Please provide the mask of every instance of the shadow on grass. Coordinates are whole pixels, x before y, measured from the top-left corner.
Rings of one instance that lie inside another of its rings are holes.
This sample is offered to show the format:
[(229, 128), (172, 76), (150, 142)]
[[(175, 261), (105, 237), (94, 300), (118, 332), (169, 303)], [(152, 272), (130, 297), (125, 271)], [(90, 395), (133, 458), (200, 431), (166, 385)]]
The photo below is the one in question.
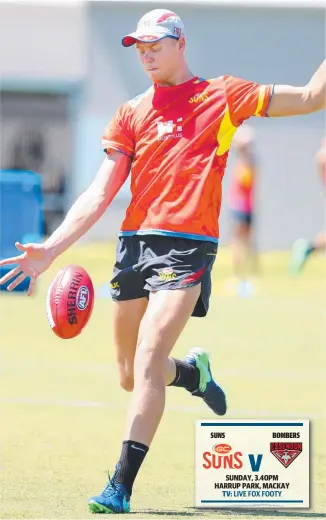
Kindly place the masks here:
[(161, 511), (157, 511), (153, 509), (145, 510), (139, 510), (133, 514), (142, 515), (148, 515), (177, 518), (182, 517), (203, 517), (209, 514), (213, 518), (217, 513), (221, 516), (229, 516), (233, 514), (239, 517), (249, 517), (253, 518), (280, 517), (298, 519), (304, 518), (311, 519), (326, 518), (326, 514), (324, 513), (303, 512), (283, 511), (275, 511), (256, 509), (248, 509), (244, 510), (240, 509), (226, 509), (228, 510), (220, 509), (202, 508), (198, 509), (192, 508), (187, 508), (187, 510), (182, 510), (172, 511), (167, 510)]

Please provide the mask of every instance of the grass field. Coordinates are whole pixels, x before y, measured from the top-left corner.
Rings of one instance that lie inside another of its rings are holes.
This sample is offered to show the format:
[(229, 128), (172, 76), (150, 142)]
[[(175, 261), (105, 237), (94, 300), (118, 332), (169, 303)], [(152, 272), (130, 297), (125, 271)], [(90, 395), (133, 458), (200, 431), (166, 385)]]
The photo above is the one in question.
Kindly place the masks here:
[[(326, 516), (325, 369), (325, 271), (324, 258), (313, 259), (299, 280), (288, 276), (288, 253), (263, 255), (263, 276), (257, 293), (249, 299), (242, 299), (225, 290), (225, 281), (230, 273), (228, 252), (221, 250), (214, 269), (214, 286), (209, 316), (204, 320), (192, 319), (173, 353), (182, 357), (191, 345), (202, 345), (210, 349), (215, 373), (227, 391), (229, 404), (228, 418), (312, 419), (312, 441), (311, 510), (302, 512), (250, 511), (199, 511), (194, 509), (194, 487), (193, 454), (194, 424), (197, 419), (214, 418), (204, 405), (181, 389), (168, 389), (167, 409), (161, 426), (137, 481), (132, 499), (132, 517), (147, 518), (213, 518), (217, 519), (252, 518), (320, 518)], [(101, 245), (77, 247), (61, 258), (40, 280), (36, 296), (32, 298), (15, 294), (0, 294), (0, 519), (79, 519), (94, 518), (87, 510), (87, 498), (101, 490), (106, 482), (107, 470), (112, 470), (119, 452), (128, 395), (119, 389), (110, 334), (110, 300), (97, 298), (92, 320), (81, 336), (69, 342), (60, 340), (50, 331), (45, 314), (45, 297), (48, 284), (58, 268), (68, 263), (82, 264), (90, 272), (96, 288), (110, 278), (114, 255), (114, 247)]]

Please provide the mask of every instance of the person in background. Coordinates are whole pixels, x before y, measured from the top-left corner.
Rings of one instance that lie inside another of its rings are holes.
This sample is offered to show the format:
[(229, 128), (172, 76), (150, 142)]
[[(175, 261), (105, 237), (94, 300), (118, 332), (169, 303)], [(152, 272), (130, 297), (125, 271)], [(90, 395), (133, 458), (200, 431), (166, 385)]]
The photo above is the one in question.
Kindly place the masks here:
[(232, 263), (233, 275), (238, 288), (238, 292), (242, 295), (252, 291), (252, 286), (250, 280), (251, 277), (258, 274), (258, 260), (257, 253), (254, 241), (254, 228), (257, 176), (257, 166), (254, 147), (255, 136), (252, 128), (248, 125), (244, 125), (236, 132), (233, 142), (233, 146), (236, 151), (236, 158), (235, 163), (231, 171), (231, 180), (228, 195), (228, 204), (232, 223), (231, 232)]

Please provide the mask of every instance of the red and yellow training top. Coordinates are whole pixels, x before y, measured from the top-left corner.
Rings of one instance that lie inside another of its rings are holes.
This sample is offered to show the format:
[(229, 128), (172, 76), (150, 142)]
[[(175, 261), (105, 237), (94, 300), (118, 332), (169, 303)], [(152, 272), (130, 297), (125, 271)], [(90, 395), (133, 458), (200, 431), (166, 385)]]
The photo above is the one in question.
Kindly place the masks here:
[(261, 85), (229, 76), (222, 76), (211, 80), (195, 77), (185, 83), (170, 87), (160, 87), (155, 84), (143, 94), (122, 105), (104, 132), (102, 142), (104, 151), (117, 150), (131, 157), (131, 188), (132, 198), (121, 229), (121, 235), (150, 234), (173, 236), (217, 242), (219, 234), (218, 221), (220, 210), (222, 189), (221, 184), (233, 135), (242, 122), (252, 116), (266, 116), (273, 89), (272, 85)]

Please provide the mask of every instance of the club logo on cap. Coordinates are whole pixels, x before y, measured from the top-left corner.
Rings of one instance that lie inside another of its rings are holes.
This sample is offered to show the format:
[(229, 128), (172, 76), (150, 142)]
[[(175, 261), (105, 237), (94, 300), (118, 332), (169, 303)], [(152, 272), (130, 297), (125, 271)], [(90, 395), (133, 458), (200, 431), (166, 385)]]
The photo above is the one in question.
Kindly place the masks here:
[(177, 13), (171, 12), (165, 12), (157, 21), (157, 23), (160, 23), (170, 21), (175, 21), (176, 18), (178, 21), (179, 17), (175, 14)]

